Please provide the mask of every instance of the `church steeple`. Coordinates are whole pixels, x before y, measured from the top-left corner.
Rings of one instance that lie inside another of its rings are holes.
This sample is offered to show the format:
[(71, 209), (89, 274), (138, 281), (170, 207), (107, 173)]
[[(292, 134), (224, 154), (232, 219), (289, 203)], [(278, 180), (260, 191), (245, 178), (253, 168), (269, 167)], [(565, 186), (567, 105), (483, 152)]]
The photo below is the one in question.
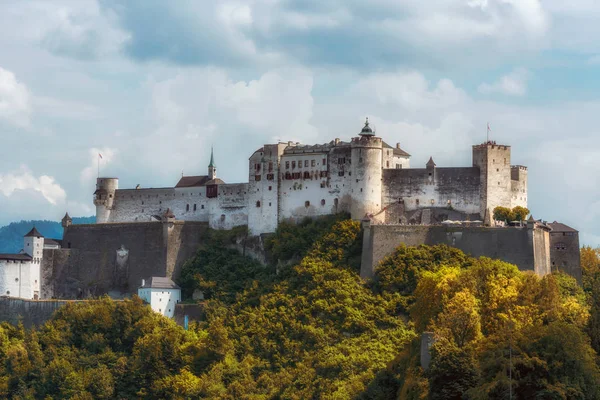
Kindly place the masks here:
[(209, 179), (216, 179), (216, 167), (214, 163), (214, 152), (212, 146), (211, 149), (211, 155), (210, 162), (208, 166), (208, 173)]

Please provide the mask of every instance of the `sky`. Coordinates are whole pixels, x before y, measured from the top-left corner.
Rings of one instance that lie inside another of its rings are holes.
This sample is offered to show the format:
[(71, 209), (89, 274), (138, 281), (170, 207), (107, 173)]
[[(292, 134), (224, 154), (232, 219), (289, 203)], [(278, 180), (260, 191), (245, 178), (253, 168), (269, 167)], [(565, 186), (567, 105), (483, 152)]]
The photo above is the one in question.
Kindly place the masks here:
[(593, 0), (372, 0), (248, 0), (244, 1), (146, 0), (0, 0), (0, 225), (23, 219), (60, 219), (67, 210), (73, 217), (94, 215), (93, 197), (99, 152), (101, 175), (118, 177), (120, 187), (173, 187), (181, 176), (206, 174), (212, 145), (219, 176), (228, 183), (248, 182), (248, 156), (263, 144), (291, 140), (309, 144), (330, 142), (333, 138), (348, 140), (359, 132), (366, 116), (387, 143), (398, 143), (412, 155), (411, 167), (423, 167), (431, 155), (438, 166), (471, 166), (471, 146), (485, 141), (488, 122), (492, 141), (512, 146), (512, 163), (529, 166), (529, 206), (534, 218), (567, 223), (580, 231), (582, 244), (600, 246), (600, 23), (600, 2)]

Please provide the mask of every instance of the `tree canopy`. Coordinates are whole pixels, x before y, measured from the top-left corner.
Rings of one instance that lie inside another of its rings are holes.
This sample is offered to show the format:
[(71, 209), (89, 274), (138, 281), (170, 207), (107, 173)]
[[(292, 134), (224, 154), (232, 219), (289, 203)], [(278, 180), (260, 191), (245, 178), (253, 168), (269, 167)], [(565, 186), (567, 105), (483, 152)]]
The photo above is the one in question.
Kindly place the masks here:
[[(26, 330), (21, 326), (0, 324), (0, 397), (20, 399), (124, 399), (129, 398), (222, 399), (505, 399), (511, 389), (514, 398), (599, 399), (600, 377), (597, 353), (599, 338), (599, 251), (588, 248), (583, 250), (584, 288), (563, 273), (539, 277), (501, 261), (485, 258), (475, 259), (447, 246), (400, 247), (380, 264), (372, 281), (363, 281), (358, 274), (361, 238), (360, 223), (340, 217), (294, 225), (285, 225), (269, 239), (272, 263), (267, 267), (232, 250), (232, 234), (215, 233), (182, 270), (180, 282), (188, 299), (196, 289), (204, 291), (205, 320), (191, 324), (187, 331), (153, 311), (137, 297), (123, 301), (101, 300), (69, 304), (39, 329)], [(420, 338), (423, 331), (432, 333), (431, 364), (426, 372), (420, 365)], [(295, 245), (289, 247), (286, 237), (293, 237)]]

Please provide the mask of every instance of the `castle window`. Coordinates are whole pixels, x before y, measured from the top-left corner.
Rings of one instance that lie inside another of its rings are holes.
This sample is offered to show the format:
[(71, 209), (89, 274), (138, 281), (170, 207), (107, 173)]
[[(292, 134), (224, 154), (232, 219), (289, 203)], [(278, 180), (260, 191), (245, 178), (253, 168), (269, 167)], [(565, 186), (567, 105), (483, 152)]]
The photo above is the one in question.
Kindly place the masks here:
[(337, 207), (339, 202), (338, 198), (335, 198), (334, 201), (334, 206)]
[(343, 158), (338, 158), (338, 164), (345, 164), (345, 158), (341, 157)]
[(363, 162), (363, 158), (361, 156), (359, 159), (359, 163), (362, 163)]
[(499, 172), (499, 169), (497, 167), (497, 172)]
[(566, 244), (564, 243), (559, 243), (555, 244), (554, 248), (559, 251), (563, 251), (566, 250)]
[(307, 160), (304, 161), (304, 166), (307, 167), (309, 166), (309, 161)]
[(269, 186), (268, 189), (270, 192), (272, 190), (272, 186)]
[(144, 205), (144, 201), (141, 201), (141, 204)]
[(289, 180), (292, 179), (292, 175), (288, 172), (286, 172), (285, 177), (285, 179)]
[(316, 165), (316, 160), (312, 159), (314, 160), (311, 160), (311, 167), (315, 167)]
[(19, 280), (19, 278), (15, 278), (15, 282), (18, 282)]
[(197, 204), (194, 204), (193, 207), (193, 211), (197, 211)]
[(224, 215), (226, 214), (221, 214), (221, 217), (220, 218), (222, 222), (225, 221), (226, 216)]
[(261, 207), (261, 202), (259, 201), (256, 202), (256, 206), (257, 208)]
[(273, 171), (273, 162), (269, 162), (268, 167), (268, 171), (271, 172)]
[(310, 179), (310, 172), (306, 171), (305, 170), (303, 177), (305, 179)]
[(498, 186), (499, 185), (502, 183), (498, 182)]
[(327, 177), (327, 171), (320, 171), (320, 177)]
[(309, 207), (310, 205), (310, 201), (305, 201), (305, 207)]
[(109, 198), (112, 198), (114, 196), (111, 194), (110, 193)]
[(363, 188), (360, 188), (360, 192), (362, 193), (363, 192)]
[(290, 167), (290, 162), (288, 161), (286, 161), (285, 165), (286, 169), (289, 169)]
[(204, 209), (204, 205), (201, 205), (201, 209)]
[(292, 169), (295, 169), (296, 167), (296, 161), (292, 161)]
[(326, 165), (326, 160), (324, 157), (322, 160), (322, 165)]
[(255, 165), (255, 169), (257, 173), (260, 172), (261, 167), (260, 163), (256, 163)]
[(338, 172), (338, 176), (344, 176), (344, 172), (345, 171), (341, 170)]
[(401, 168), (401, 164), (396, 164), (396, 169), (400, 169)]
[(322, 199), (321, 202), (321, 206), (325, 206), (326, 202), (325, 199)]
[(267, 180), (272, 180), (270, 181), (274, 180), (274, 174), (270, 173), (271, 174), (267, 174)]
[(271, 202), (269, 202), (269, 207), (271, 207)]
[(416, 199), (416, 205), (418, 206), (420, 202), (419, 199)]
[(388, 161), (386, 161), (386, 167), (389, 168), (390, 166), (390, 162)]
[(186, 206), (186, 211), (187, 213), (190, 209), (190, 205), (188, 203)]
[(261, 175), (255, 175), (255, 181), (261, 181)]

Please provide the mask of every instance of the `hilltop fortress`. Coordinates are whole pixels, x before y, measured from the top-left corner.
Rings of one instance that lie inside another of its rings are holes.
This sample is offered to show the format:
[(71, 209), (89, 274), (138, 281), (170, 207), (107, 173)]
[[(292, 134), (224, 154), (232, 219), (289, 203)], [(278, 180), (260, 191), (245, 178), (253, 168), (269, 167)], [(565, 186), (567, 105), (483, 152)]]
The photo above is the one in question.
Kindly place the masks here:
[(353, 219), (370, 218), (379, 223), (426, 224), (448, 220), (490, 220), (492, 211), (497, 206), (512, 208), (516, 206), (527, 207), (527, 167), (511, 164), (511, 147), (490, 142), (473, 146), (473, 166), (458, 168), (439, 168), (431, 158), (424, 168), (410, 168), (410, 155), (397, 144), (393, 147), (374, 134), (367, 120), (359, 135), (346, 142), (336, 139), (326, 144), (306, 145), (291, 142), (264, 145), (249, 157), (249, 182), (228, 184), (217, 177), (217, 171), (212, 153), (207, 175), (183, 176), (174, 187), (157, 189), (118, 189), (118, 178), (98, 178), (95, 199), (97, 223), (147, 222), (160, 220), (168, 208), (178, 220), (207, 222), (212, 229), (229, 229), (235, 226), (247, 225), (252, 235), (274, 232), (279, 222), (349, 211)]
[(177, 279), (183, 263), (193, 255), (206, 236), (209, 229), (227, 229), (247, 225), (250, 237), (242, 239), (244, 251), (264, 260), (263, 236), (275, 231), (279, 223), (344, 212), (363, 223), (362, 277), (372, 277), (377, 264), (399, 245), (444, 244), (456, 247), (475, 257), (488, 256), (516, 264), (520, 269), (533, 271), (541, 275), (560, 269), (580, 279), (578, 232), (566, 225), (533, 219), (508, 226), (493, 221), (494, 207), (527, 207), (527, 167), (511, 164), (511, 147), (490, 141), (472, 146), (472, 166), (457, 168), (438, 167), (431, 157), (423, 168), (410, 168), (410, 155), (398, 144), (391, 146), (373, 132), (367, 120), (359, 133), (348, 142), (336, 139), (324, 144), (306, 145), (290, 142), (264, 145), (249, 156), (248, 182), (229, 184), (217, 177), (217, 169), (212, 152), (207, 175), (183, 176), (173, 187), (120, 189), (117, 178), (99, 177), (94, 195), (97, 224), (73, 225), (67, 215), (63, 221), (65, 231), (61, 249), (45, 249), (41, 258), (41, 297), (71, 298), (135, 292), (142, 279), (155, 275)]

